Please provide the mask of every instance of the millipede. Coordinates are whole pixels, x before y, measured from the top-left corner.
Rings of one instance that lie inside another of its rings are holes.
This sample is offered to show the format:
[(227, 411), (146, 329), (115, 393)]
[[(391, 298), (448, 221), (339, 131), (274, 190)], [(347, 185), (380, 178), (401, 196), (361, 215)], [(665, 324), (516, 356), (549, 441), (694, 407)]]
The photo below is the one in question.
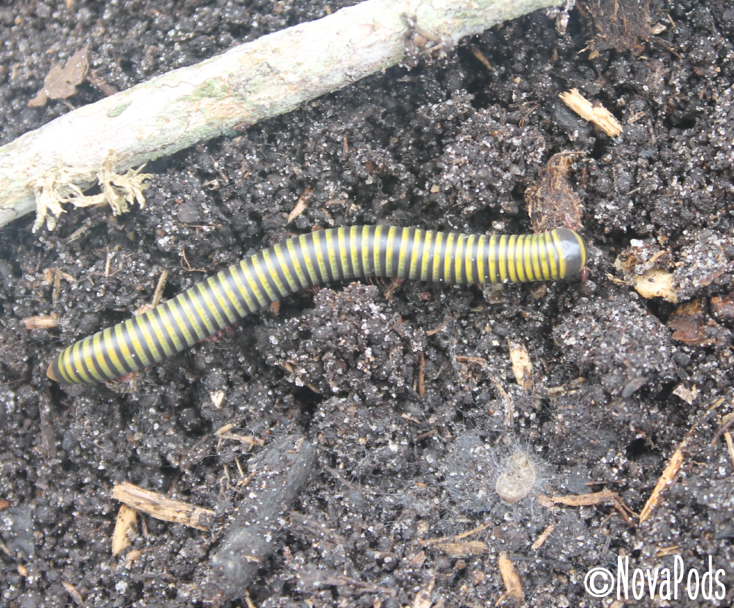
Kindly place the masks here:
[(48, 367), (47, 376), (62, 384), (82, 384), (113, 380), (158, 363), (235, 323), (247, 315), (261, 310), (289, 295), (312, 286), (333, 281), (372, 277), (384, 277), (456, 284), (476, 284), (557, 280), (575, 276), (585, 267), (586, 247), (582, 238), (573, 230), (562, 228), (535, 235), (475, 235), (379, 225), (335, 228), (317, 231), (289, 239), (248, 257), (143, 314), (134, 317), (77, 342), (63, 350)]

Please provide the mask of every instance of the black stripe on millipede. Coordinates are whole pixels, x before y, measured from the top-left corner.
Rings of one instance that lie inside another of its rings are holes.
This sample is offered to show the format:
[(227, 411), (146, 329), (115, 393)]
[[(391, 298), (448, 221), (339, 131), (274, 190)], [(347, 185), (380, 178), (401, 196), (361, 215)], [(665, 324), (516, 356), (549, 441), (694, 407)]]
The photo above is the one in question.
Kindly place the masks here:
[(206, 280), (205, 282), (198, 284), (202, 286), (199, 289), (200, 295), (204, 301), (205, 306), (209, 309), (211, 308), (207, 302), (205, 296), (208, 296), (212, 304), (222, 319), (222, 323), (216, 322), (215, 325), (219, 326), (217, 330), (221, 330), (224, 327), (230, 324), (229, 316), (222, 306), (219, 300), (216, 296), (214, 289), (210, 281)]
[[(359, 252), (363, 267), (364, 277), (374, 277), (374, 254), (375, 232), (375, 226), (369, 226), (366, 231), (362, 230), (362, 241)], [(365, 266), (365, 258), (367, 261), (369, 265)], [(366, 233), (366, 243), (364, 242), (365, 236), (365, 231)], [(364, 254), (366, 249), (367, 255)]]
[[(480, 283), (483, 281), (479, 276), (479, 242), (482, 238), (478, 235), (472, 239), (472, 247), (469, 253), (471, 257), (471, 276), (475, 283)], [(467, 282), (469, 279), (467, 276)]]
[(343, 231), (344, 236), (345, 248), (340, 257), (346, 257), (347, 261), (349, 275), (345, 274), (343, 278), (348, 278), (350, 279), (355, 278), (355, 272), (352, 255), (351, 230), (349, 229), (341, 228), (340, 231)]
[(354, 255), (354, 251), (358, 252), (357, 253), (356, 258), (357, 258), (359, 267), (355, 269), (355, 277), (365, 277), (366, 275), (363, 262), (362, 249), (363, 231), (360, 226), (360, 229), (355, 230), (356, 236), (355, 242), (351, 245), (355, 248), (350, 251), (350, 257)]
[(307, 242), (307, 248), (306, 252), (311, 260), (313, 269), (316, 274), (314, 284), (322, 284), (327, 280), (322, 271), (319, 254), (320, 246), (320, 235), (316, 234), (321, 231), (317, 231), (311, 233)]
[[(261, 285), (263, 294), (271, 303), (278, 300), (278, 295), (280, 292), (269, 270), (264, 258), (263, 251), (259, 252), (252, 258), (253, 262), (252, 267), (261, 271), (259, 272), (255, 271), (254, 275), (256, 279)], [(270, 290), (266, 289), (265, 281), (270, 288)], [(275, 298), (271, 297), (270, 293), (274, 294)]]
[(380, 274), (384, 275), (388, 272), (387, 265), (387, 254), (390, 226), (381, 226), (379, 244), (375, 243), (379, 247), (378, 251), (378, 255)]
[(441, 250), (439, 254), (439, 281), (446, 282), (445, 271), (445, 265), (447, 252), (448, 240), (448, 233), (443, 233), (441, 241)]
[(86, 358), (82, 357), (82, 361), (85, 367), (87, 372), (91, 377), (96, 379), (95, 375), (103, 379), (106, 379), (108, 375), (103, 371), (97, 360), (93, 342), (94, 336), (85, 339), (80, 350), (82, 355), (84, 355), (84, 347), (85, 343), (88, 344), (89, 355), (88, 359), (91, 360), (95, 373), (93, 373), (88, 364)]
[[(173, 353), (179, 352), (175, 345), (163, 320), (160, 310), (162, 310), (161, 306), (157, 306), (150, 311), (150, 313), (155, 318), (168, 348), (168, 352)], [(181, 340), (181, 344), (186, 344), (186, 340)], [(161, 341), (160, 336), (157, 341)], [(173, 323), (171, 324), (175, 326), (177, 324)]]
[(132, 363), (127, 365), (131, 372), (135, 371), (143, 366), (140, 360), (140, 356), (134, 347), (133, 343), (132, 332), (130, 328), (134, 323), (134, 318), (125, 323), (121, 332), (121, 338), (128, 350)]
[[(422, 275), (423, 253), (426, 237), (426, 230), (413, 230), (413, 241), (410, 248), (411, 256), (410, 264), (408, 268), (408, 275), (410, 279), (420, 280)], [(412, 277), (411, 278), (410, 273), (414, 257), (416, 260), (416, 276)], [(416, 239), (420, 233), (420, 237), (416, 245)]]
[(311, 277), (310, 271), (307, 266), (307, 272), (312, 283), (313, 286), (323, 282), (323, 278), (316, 250), (316, 240), (319, 238), (315, 236), (315, 233), (311, 233), (303, 242), (303, 254), (305, 259), (311, 262), (310, 265), (314, 273), (314, 277)]
[[(105, 330), (102, 334), (100, 340), (100, 346), (101, 354), (109, 370), (113, 373), (118, 373), (119, 371), (117, 366), (113, 364), (112, 359), (109, 354), (111, 350), (110, 343), (112, 334), (113, 336), (115, 332)], [(111, 336), (107, 340), (104, 335), (108, 333)], [(102, 374), (107, 378), (110, 376), (107, 374)]]
[(491, 237), (489, 243), (487, 261), (488, 263), (492, 258), (492, 253), (494, 253), (494, 269), (488, 264), (486, 268), (492, 272), (488, 273), (495, 276), (490, 276), (489, 279), (492, 283), (502, 283), (502, 275), (500, 275), (500, 236), (496, 236), (492, 238)]
[(304, 237), (296, 238), (293, 244), (293, 249), (302, 273), (306, 281), (305, 285), (302, 281), (298, 272), (297, 273), (295, 264), (291, 261), (291, 268), (295, 275), (301, 289), (305, 289), (309, 287), (313, 284), (306, 262), (303, 247)]
[(334, 257), (335, 257), (340, 280), (344, 280), (346, 277), (343, 259), (345, 253), (340, 245), (340, 238), (341, 234), (339, 229), (333, 229), (333, 235), (332, 239), (335, 244), (335, 250)]
[[(251, 312), (250, 308), (241, 292), (234, 274), (236, 271), (236, 267), (232, 266), (223, 271), (220, 278), (222, 285), (222, 289), (226, 290), (227, 294), (232, 294), (239, 305), (244, 312), (245, 315)], [(237, 314), (241, 319), (243, 315), (237, 310)]]
[[(122, 375), (131, 373), (135, 370), (129, 364), (122, 351), (122, 347), (118, 338), (117, 331), (118, 326), (114, 326), (111, 332), (110, 343), (110, 347), (114, 350), (118, 360), (120, 361), (121, 369), (114, 365), (114, 369)], [(121, 333), (123, 334), (123, 338), (126, 338), (127, 332), (124, 325), (121, 328)]]
[(335, 270), (331, 264), (331, 259), (326, 232), (326, 230), (322, 230), (319, 239), (320, 255), (320, 259), (323, 263), (324, 268), (327, 273), (327, 277), (324, 279), (324, 283), (333, 281), (339, 278), (334, 274)]
[[(250, 284), (247, 278), (247, 274), (242, 266), (238, 265), (237, 269), (239, 274), (240, 281), (248, 295), (254, 307), (247, 306), (250, 313), (254, 313), (262, 308), (259, 298)], [(248, 266), (249, 273), (254, 276), (254, 269), (250, 262), (250, 258), (248, 258), (242, 262)]]
[(188, 290), (190, 293), (190, 298), (193, 303), (194, 299), (200, 304), (198, 312), (200, 318), (208, 320), (213, 328), (213, 333), (209, 329), (205, 329), (208, 335), (215, 333), (223, 328), (225, 326), (219, 324), (213, 311), (206, 300), (202, 292), (203, 283), (198, 283)]
[(273, 264), (276, 273), (284, 289), (276, 289), (276, 293), (281, 297), (285, 297), (291, 293), (290, 283), (287, 279), (283, 266), (280, 262), (274, 246), (267, 249), (268, 256)]
[[(191, 289), (189, 289), (182, 294), (182, 299), (180, 303), (182, 311), (183, 317), (187, 319), (189, 325), (190, 325), (196, 330), (192, 333), (198, 341), (202, 340), (212, 334), (207, 327), (204, 320), (200, 315), (192, 296)], [(184, 302), (190, 310), (192, 317), (186, 314)]]
[[(157, 358), (153, 354), (149, 347), (146, 339), (145, 338), (145, 332), (143, 327), (141, 326), (140, 321), (141, 317), (136, 316), (132, 320), (131, 324), (140, 344), (142, 352), (147, 360), (147, 364), (149, 365), (156, 362)], [(143, 363), (141, 358), (141, 363)]]
[(461, 234), (454, 234), (454, 244), (452, 248), (454, 253), (451, 260), (451, 270), (450, 274), (451, 278), (450, 282), (453, 283), (460, 284), (462, 277), (461, 273), (457, 273), (457, 261), (460, 261), (461, 270), (462, 274), (465, 263), (465, 259), (463, 253), (465, 249), (465, 239), (461, 238)]
[[(176, 334), (182, 344), (189, 346), (198, 340), (198, 335), (194, 328), (193, 324), (189, 320), (181, 304), (181, 294), (173, 300), (168, 301), (164, 304), (170, 323), (173, 327)], [(183, 331), (180, 326), (182, 324), (177, 320), (175, 312), (181, 317), (184, 327), (193, 339), (191, 342), (185, 336)]]

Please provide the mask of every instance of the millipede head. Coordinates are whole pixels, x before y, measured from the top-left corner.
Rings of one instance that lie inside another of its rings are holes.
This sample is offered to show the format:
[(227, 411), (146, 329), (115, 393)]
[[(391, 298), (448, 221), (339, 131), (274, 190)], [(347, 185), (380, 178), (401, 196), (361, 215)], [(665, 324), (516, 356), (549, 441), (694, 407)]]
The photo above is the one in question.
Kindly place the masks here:
[(59, 382), (63, 381), (59, 379), (60, 377), (60, 373), (58, 369), (58, 363), (56, 358), (47, 368), (47, 377), (54, 381)]
[(557, 245), (558, 251), (562, 259), (561, 267), (565, 269), (562, 275), (564, 278), (574, 276), (580, 273), (585, 266), (587, 256), (586, 245), (583, 239), (575, 232), (566, 228), (559, 228), (553, 231)]

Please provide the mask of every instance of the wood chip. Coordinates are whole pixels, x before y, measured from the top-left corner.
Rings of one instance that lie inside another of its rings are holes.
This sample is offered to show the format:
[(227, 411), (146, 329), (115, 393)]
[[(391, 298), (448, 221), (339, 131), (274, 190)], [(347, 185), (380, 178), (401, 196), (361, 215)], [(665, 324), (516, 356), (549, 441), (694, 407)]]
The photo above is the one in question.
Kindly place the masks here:
[(724, 438), (727, 445), (727, 449), (730, 459), (734, 466), (734, 442), (732, 439), (732, 435), (728, 430), (723, 433)]
[(556, 525), (552, 524), (548, 525), (541, 535), (535, 540), (531, 546), (531, 549), (536, 550), (542, 547), (542, 546), (553, 531)]
[(430, 608), (433, 604), (431, 597), (432, 592), (435, 585), (435, 578), (433, 578), (428, 584), (427, 586), (419, 590), (416, 595), (412, 604), (412, 608)]
[(40, 315), (28, 317), (22, 320), (23, 323), (27, 330), (40, 329), (50, 329), (58, 326), (58, 317), (54, 312), (50, 315)]
[(216, 515), (214, 511), (169, 498), (162, 494), (141, 488), (130, 483), (124, 482), (113, 487), (112, 498), (118, 500), (131, 507), (160, 520), (178, 523), (206, 531), (208, 522)]
[(224, 434), (229, 432), (233, 427), (234, 429), (234, 424), (230, 423), (228, 423), (217, 429), (214, 433), (214, 435), (220, 436)]
[(167, 280), (169, 273), (168, 269), (164, 269), (161, 274), (154, 292), (153, 299), (151, 304), (152, 308), (156, 307), (160, 304), (162, 296)]
[(84, 606), (84, 601), (81, 595), (74, 586), (70, 583), (66, 581), (62, 581), (62, 585), (69, 594), (76, 605), (82, 607)]
[(510, 358), (513, 372), (518, 384), (527, 392), (532, 391), (532, 378), (533, 368), (527, 348), (522, 344), (508, 340)]
[(623, 127), (619, 122), (607, 109), (600, 105), (595, 107), (579, 93), (578, 89), (571, 89), (570, 91), (562, 93), (559, 96), (566, 105), (574, 111), (582, 118), (590, 122), (599, 128), (605, 133), (611, 137), (618, 137), (623, 131)]
[(500, 397), (501, 397), (505, 405), (505, 411), (504, 424), (506, 428), (511, 428), (514, 422), (514, 405), (512, 399), (502, 385), (499, 379), (494, 376), (490, 376), (490, 379)]
[(220, 409), (224, 400), (225, 396), (225, 391), (220, 390), (216, 391), (210, 391), (210, 397), (213, 404), (216, 409)]
[(237, 441), (247, 446), (248, 451), (252, 449), (256, 445), (260, 446), (264, 445), (264, 440), (256, 437), (238, 434), (236, 433), (225, 432), (220, 435), (222, 439), (227, 439)]
[(516, 571), (512, 562), (503, 551), (498, 558), (498, 566), (507, 592), (501, 596), (494, 605), (498, 605), (505, 597), (510, 596), (514, 597), (521, 604), (525, 601), (520, 578)]
[(678, 298), (676, 290), (674, 288), (674, 274), (660, 269), (652, 268), (644, 274), (633, 279), (636, 291), (643, 297), (647, 299), (660, 297), (671, 303), (678, 303)]
[(137, 511), (123, 503), (117, 514), (115, 527), (112, 539), (112, 555), (116, 556), (131, 544), (129, 534), (137, 521)]
[(484, 54), (474, 45), (470, 44), (469, 46), (472, 53), (488, 70), (494, 73), (496, 71), (490, 63)]
[(677, 396), (686, 402), (691, 405), (696, 398), (700, 392), (695, 385), (690, 389), (689, 389), (682, 384), (680, 384), (673, 390), (673, 394)]
[(419, 350), (418, 356), (418, 360), (419, 368), (418, 372), (417, 389), (418, 393), (421, 398), (425, 397), (426, 390), (425, 385), (425, 357), (423, 352)]
[(660, 547), (656, 549), (655, 556), (658, 557), (663, 557), (680, 554), (681, 550), (679, 545), (672, 545), (667, 547)]
[(308, 206), (308, 202), (311, 197), (313, 193), (312, 189), (306, 188), (302, 194), (299, 198), (295, 206), (288, 216), (287, 220), (287, 224), (289, 224), (293, 221), (306, 210)]
[(466, 542), (449, 542), (437, 544), (434, 546), (438, 549), (444, 552), (451, 558), (465, 558), (484, 554), (488, 552), (489, 548), (487, 544), (481, 541), (468, 541)]

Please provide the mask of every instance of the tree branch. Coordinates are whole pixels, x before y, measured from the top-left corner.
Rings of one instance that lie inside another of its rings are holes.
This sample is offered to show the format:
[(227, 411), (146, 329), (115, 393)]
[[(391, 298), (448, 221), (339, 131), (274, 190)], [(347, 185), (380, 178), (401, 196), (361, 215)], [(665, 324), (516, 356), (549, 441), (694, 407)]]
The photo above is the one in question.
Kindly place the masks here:
[(81, 191), (99, 182), (103, 190), (124, 203), (142, 199), (143, 175), (125, 170), (215, 137), (232, 134), (261, 120), (293, 110), (305, 102), (401, 62), (410, 46), (441, 52), (454, 46), (462, 37), (478, 33), (498, 23), (543, 8), (562, 5), (565, 0), (369, 0), (321, 19), (273, 33), (190, 67), (176, 70), (69, 113), (0, 148), (0, 227), (38, 207), (39, 214), (34, 230), (42, 225), (44, 216), (50, 229), (63, 209), (62, 203), (91, 204)]

